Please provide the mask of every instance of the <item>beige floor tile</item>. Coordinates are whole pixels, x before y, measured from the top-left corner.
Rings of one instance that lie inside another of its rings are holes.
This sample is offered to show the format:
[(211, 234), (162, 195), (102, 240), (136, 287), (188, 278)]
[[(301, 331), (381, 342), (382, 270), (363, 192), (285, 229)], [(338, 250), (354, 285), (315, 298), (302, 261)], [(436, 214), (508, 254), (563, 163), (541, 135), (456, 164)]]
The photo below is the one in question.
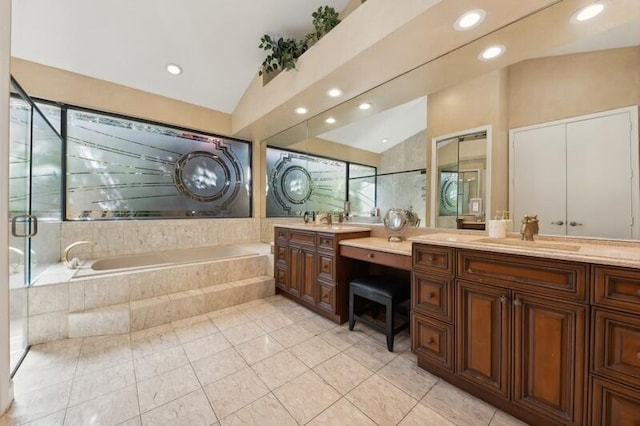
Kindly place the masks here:
[(526, 426), (527, 424), (503, 412), (504, 411), (497, 410), (493, 418), (489, 424), (489, 426)]
[(238, 306), (238, 309), (253, 320), (259, 320), (272, 315), (281, 313), (277, 308), (273, 306), (268, 303), (264, 303), (252, 305), (249, 305), (251, 302)]
[(20, 368), (14, 378), (14, 393), (18, 395), (71, 380), (74, 378), (78, 361), (76, 357), (62, 359), (54, 364), (39, 368), (24, 369)]
[(211, 320), (231, 314), (242, 313), (242, 311), (236, 306), (232, 306), (225, 308), (214, 311), (207, 312), (205, 315)]
[(399, 424), (399, 426), (457, 426), (430, 408), (420, 402), (414, 408)]
[(241, 426), (250, 425), (273, 426), (296, 426), (298, 424), (291, 416), (273, 394), (268, 394), (263, 397), (232, 414), (221, 421), (221, 426)]
[(438, 377), (434, 376), (407, 359), (402, 357), (397, 357), (390, 362), (376, 373), (413, 397), (419, 400), (437, 383)]
[(264, 335), (237, 346), (236, 349), (250, 366), (277, 353), (285, 349), (284, 347), (278, 343), (275, 339), (268, 335)]
[(256, 374), (249, 368), (245, 368), (216, 382), (206, 386), (204, 389), (217, 417), (222, 419), (267, 394), (269, 390)]
[(21, 424), (53, 414), (65, 408), (70, 394), (72, 384), (71, 380), (66, 382), (57, 384), (30, 392), (24, 394), (16, 395), (14, 401), (9, 410), (3, 418), (9, 424)]
[(318, 315), (306, 308), (300, 305), (295, 304), (294, 306), (289, 305), (280, 307), (276, 307), (281, 313), (294, 322), (296, 322)]
[(397, 357), (397, 354), (388, 351), (386, 347), (373, 342), (370, 338), (368, 338), (350, 347), (344, 351), (344, 353), (371, 370), (376, 371)]
[(137, 380), (142, 381), (182, 366), (188, 364), (189, 360), (186, 355), (181, 345), (178, 345), (168, 349), (145, 356), (134, 360), (134, 366)]
[(138, 395), (140, 407), (140, 412), (144, 413), (175, 399), (183, 396), (200, 388), (200, 384), (190, 364), (159, 375), (143, 381), (138, 382)]
[[(411, 343), (409, 334), (407, 330), (399, 333), (394, 337), (393, 353), (399, 354), (405, 351), (410, 349)], [(386, 334), (379, 332), (374, 330), (374, 331), (370, 336), (372, 340), (386, 348), (387, 347), (386, 338)]]
[(269, 332), (269, 334), (277, 340), (281, 344), (285, 347), (289, 348), (310, 338), (314, 335), (296, 323), (276, 330)]
[(107, 348), (126, 346), (130, 346), (130, 338), (129, 334), (122, 334), (120, 335), (96, 336), (84, 338), (81, 349), (81, 353), (88, 353)]
[(309, 368), (288, 351), (284, 350), (266, 359), (254, 364), (252, 368), (272, 391), (285, 383), (306, 372)]
[(339, 325), (325, 318), (321, 317), (317, 315), (312, 316), (297, 322), (298, 326), (299, 325), (314, 335), (318, 335)]
[(205, 314), (197, 315), (170, 322), (175, 331), (175, 329), (183, 328), (192, 325), (200, 323), (206, 321), (210, 321), (209, 317)]
[(236, 309), (235, 310), (224, 315), (212, 318), (210, 317), (218, 329), (223, 330), (229, 329), (251, 321), (251, 318), (240, 311)]
[(203, 390), (199, 389), (193, 392), (145, 413), (141, 416), (143, 426), (151, 425), (194, 426), (208, 426), (217, 421), (216, 417)]
[(139, 415), (126, 421), (117, 425), (118, 426), (140, 426), (142, 425), (141, 418)]
[(191, 341), (213, 334), (219, 331), (215, 325), (205, 316), (205, 321), (197, 322), (199, 323), (185, 325), (181, 327), (175, 327), (174, 330), (179, 339), (181, 343), (185, 343)]
[[(33, 421), (27, 423), (23, 426), (63, 426), (66, 410), (60, 410), (60, 411)], [(0, 425), (5, 426), (5, 424), (0, 417)], [(7, 425), (10, 423), (6, 423)]]
[(373, 374), (371, 370), (361, 365), (343, 353), (340, 353), (315, 367), (313, 370), (328, 383), (343, 395), (345, 395)]
[(324, 411), (307, 424), (309, 426), (331, 426), (338, 425), (361, 426), (377, 426), (374, 422), (347, 400), (342, 398)]
[(73, 406), (85, 401), (93, 399), (113, 392), (119, 389), (125, 388), (136, 383), (134, 374), (133, 361), (128, 362), (120, 365), (83, 376), (77, 377), (73, 382), (72, 389), (68, 404), (69, 406)]
[(222, 333), (225, 337), (232, 345), (236, 346), (266, 334), (264, 330), (254, 322), (248, 322), (238, 326), (222, 330)]
[(160, 332), (151, 334), (142, 333), (135, 338), (132, 336), (131, 343), (134, 356), (136, 358), (145, 356), (171, 348), (180, 344), (180, 341), (170, 325), (155, 328)]
[(223, 351), (200, 359), (191, 363), (200, 382), (203, 386), (207, 385), (245, 368), (248, 366), (244, 359), (234, 348), (230, 348)]
[(368, 337), (368, 335), (361, 331), (350, 331), (341, 327), (335, 327), (317, 336), (341, 350), (344, 350), (361, 341)]
[(496, 410), (494, 407), (443, 381), (439, 381), (427, 394), (421, 401), (421, 402), (448, 419), (457, 425), (477, 425), (479, 424), (488, 425), (492, 418)]
[(311, 420), (339, 399), (341, 396), (337, 391), (323, 381), (322, 378), (312, 371), (309, 371), (279, 388), (273, 392), (278, 399), (299, 424), (304, 424)]
[(80, 355), (76, 372), (76, 377), (92, 373), (119, 365), (133, 360), (132, 350), (126, 346), (118, 346), (109, 348), (86, 353)]
[(268, 332), (280, 329), (283, 327), (290, 325), (294, 323), (290, 318), (279, 312), (275, 308), (271, 308), (274, 312), (270, 315), (261, 317), (256, 320), (256, 323), (263, 329)]
[(69, 408), (67, 412), (64, 424), (70, 426), (96, 424), (97, 425), (116, 425), (134, 417), (139, 414), (136, 390), (136, 386), (133, 385), (128, 387), (80, 404)]
[(339, 353), (339, 350), (322, 339), (318, 337), (314, 337), (290, 348), (291, 352), (309, 367), (312, 368), (316, 366)]
[(378, 424), (383, 425), (395, 425), (404, 417), (408, 414), (418, 401), (385, 380), (374, 374), (368, 379), (345, 396), (349, 401)]
[(228, 341), (220, 332), (183, 344), (183, 347), (191, 363), (207, 356), (209, 356), (227, 349), (231, 347), (231, 345)]

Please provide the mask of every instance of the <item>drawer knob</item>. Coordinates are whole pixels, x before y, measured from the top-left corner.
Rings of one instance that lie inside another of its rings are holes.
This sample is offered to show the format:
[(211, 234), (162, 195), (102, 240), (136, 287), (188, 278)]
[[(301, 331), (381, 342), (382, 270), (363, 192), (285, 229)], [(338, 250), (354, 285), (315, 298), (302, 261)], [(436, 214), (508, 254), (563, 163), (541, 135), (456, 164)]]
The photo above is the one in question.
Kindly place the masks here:
[(426, 341), (426, 344), (430, 345), (433, 344), (434, 340), (432, 338), (428, 338)]
[(435, 296), (436, 295), (432, 292), (430, 292), (429, 294), (428, 292), (427, 298), (429, 299), (433, 299)]
[(468, 268), (467, 271), (469, 273), (473, 273), (473, 272), (472, 268)]
[(636, 295), (639, 296), (640, 296), (640, 289), (636, 290)]
[(434, 261), (434, 257), (433, 256), (429, 256), (425, 259), (429, 262), (433, 262)]
[(519, 307), (523, 304), (522, 303), (519, 299), (515, 299), (513, 302), (513, 305), (517, 307)]
[(499, 299), (501, 304), (506, 304), (507, 300), (507, 297), (503, 295), (504, 296), (499, 297), (501, 298)]
[(368, 256), (366, 257), (370, 258), (374, 258), (374, 254), (372, 253), (370, 253), (366, 255)]

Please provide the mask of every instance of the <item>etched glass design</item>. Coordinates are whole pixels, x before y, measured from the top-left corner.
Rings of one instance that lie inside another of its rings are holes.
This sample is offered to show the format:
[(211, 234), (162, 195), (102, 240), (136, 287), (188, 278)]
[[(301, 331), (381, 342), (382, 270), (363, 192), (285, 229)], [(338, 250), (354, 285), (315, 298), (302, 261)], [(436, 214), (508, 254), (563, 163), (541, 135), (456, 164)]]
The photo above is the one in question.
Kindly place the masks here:
[(250, 217), (251, 182), (250, 177), (250, 146), (247, 142), (152, 124), (98, 113), (69, 109), (67, 113), (67, 218), (72, 220), (87, 219), (211, 217)]
[(267, 176), (266, 199), (266, 217), (302, 216), (304, 212), (313, 211), (343, 211), (346, 194), (346, 172), (347, 163), (340, 161), (272, 148), (267, 148), (266, 155), (266, 170)]
[(355, 216), (366, 216), (371, 215), (372, 211), (376, 206), (376, 168), (357, 164), (349, 164), (349, 198), (351, 209), (351, 214)]

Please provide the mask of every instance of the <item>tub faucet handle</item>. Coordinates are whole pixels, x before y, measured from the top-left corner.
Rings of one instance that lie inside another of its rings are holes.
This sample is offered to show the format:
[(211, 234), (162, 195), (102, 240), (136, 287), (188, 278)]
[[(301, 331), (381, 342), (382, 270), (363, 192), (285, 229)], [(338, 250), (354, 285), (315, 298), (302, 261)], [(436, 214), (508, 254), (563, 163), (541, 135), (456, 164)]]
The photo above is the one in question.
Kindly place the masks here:
[(74, 269), (78, 268), (80, 263), (79, 259), (75, 258), (69, 260), (69, 254), (71, 250), (75, 247), (80, 245), (89, 244), (94, 246), (98, 244), (93, 241), (78, 241), (71, 244), (64, 249), (61, 259), (62, 263), (69, 269)]

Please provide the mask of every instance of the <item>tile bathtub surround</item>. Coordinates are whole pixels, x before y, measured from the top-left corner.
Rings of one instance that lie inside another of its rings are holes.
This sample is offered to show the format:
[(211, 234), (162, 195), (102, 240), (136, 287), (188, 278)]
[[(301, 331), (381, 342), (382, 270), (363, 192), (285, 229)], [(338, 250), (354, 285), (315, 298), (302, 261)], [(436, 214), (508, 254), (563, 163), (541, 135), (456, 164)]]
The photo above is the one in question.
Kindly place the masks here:
[(69, 339), (33, 346), (15, 377), (16, 399), (9, 413), (0, 419), (0, 426), (29, 424), (64, 425), (104, 424), (119, 425), (183, 424), (219, 426), (261, 424), (288, 425), (376, 424), (425, 425), (518, 425), (522, 423), (416, 367), (416, 357), (405, 347), (388, 354), (384, 341), (377, 332), (358, 324), (354, 332), (330, 322), (280, 296), (266, 298), (124, 335)]

